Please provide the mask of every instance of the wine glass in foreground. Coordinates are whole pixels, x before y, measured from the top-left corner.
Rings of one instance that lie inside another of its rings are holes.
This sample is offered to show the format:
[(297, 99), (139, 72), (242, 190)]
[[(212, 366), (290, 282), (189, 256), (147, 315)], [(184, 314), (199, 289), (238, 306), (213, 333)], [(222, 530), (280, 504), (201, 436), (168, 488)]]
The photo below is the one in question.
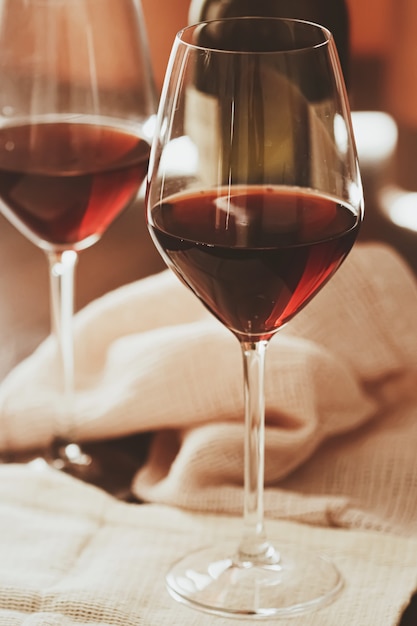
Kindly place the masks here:
[(148, 175), (147, 218), (151, 236), (169, 267), (239, 340), (243, 356), (245, 411), (245, 453), (242, 539), (238, 545), (219, 544), (188, 555), (172, 567), (166, 579), (169, 592), (178, 600), (217, 615), (262, 617), (292, 615), (317, 608), (334, 599), (342, 587), (342, 577), (332, 562), (320, 555), (271, 541), (266, 535), (263, 518), (264, 431), (264, 360), (267, 344), (274, 334), (306, 305), (338, 269), (355, 241), (363, 214), (362, 191), (345, 88), (332, 35), (322, 27), (302, 21), (240, 17), (198, 24), (180, 31), (175, 40), (162, 93)]
[(156, 106), (141, 9), (140, 0), (5, 0), (0, 8), (0, 210), (29, 239), (46, 252), (50, 273), (52, 325), (57, 338), (57, 354), (63, 390), (61, 406), (57, 411), (57, 435), (50, 450), (45, 450), (45, 459), (57, 467), (87, 478), (101, 470), (73, 439), (76, 435), (74, 413), (74, 364), (72, 326), (74, 271), (79, 251), (94, 244), (117, 216), (136, 196), (146, 174)]

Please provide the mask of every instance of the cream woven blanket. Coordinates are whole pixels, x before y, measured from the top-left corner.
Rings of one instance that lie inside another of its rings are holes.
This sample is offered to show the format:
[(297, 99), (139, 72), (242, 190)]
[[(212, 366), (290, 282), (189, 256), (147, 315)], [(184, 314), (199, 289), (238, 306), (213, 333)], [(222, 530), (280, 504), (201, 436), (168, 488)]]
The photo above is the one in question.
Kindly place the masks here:
[[(307, 624), (395, 625), (401, 608), (417, 583), (417, 456), (414, 449), (417, 438), (417, 286), (412, 273), (396, 254), (382, 245), (357, 245), (337, 274), (307, 308), (273, 339), (268, 349), (266, 392), (267, 404), (265, 513), (279, 533), (284, 528), (291, 540), (326, 545), (348, 569), (361, 565), (360, 585), (353, 584), (350, 600), (367, 619), (353, 618), (352, 608), (329, 614), (334, 621), (311, 621)], [(171, 557), (179, 546), (175, 533), (186, 529), (187, 538), (197, 546), (206, 523), (220, 533), (239, 521), (228, 518), (217, 525), (210, 514), (240, 515), (242, 503), (242, 371), (238, 341), (207, 313), (194, 297), (167, 271), (107, 294), (76, 315), (77, 399), (75, 433), (79, 440), (110, 438), (147, 430), (156, 432), (145, 467), (138, 470), (132, 488), (137, 495), (157, 506), (133, 507), (135, 519), (151, 519), (152, 532), (162, 528), (161, 544)], [(57, 389), (54, 343), (47, 339), (34, 354), (13, 370), (0, 386), (0, 447), (24, 448), (45, 443), (53, 433), (61, 404)], [(25, 501), (34, 489), (39, 497), (38, 513), (42, 518), (49, 487), (31, 477), (28, 482), (22, 481), (15, 497)], [(78, 495), (74, 492), (72, 512), (77, 520), (82, 487), (77, 482)], [(150, 624), (195, 623), (191, 621), (144, 621)], [(384, 608), (386, 619), (377, 619), (377, 605)], [(179, 508), (208, 515), (181, 514)], [(154, 544), (153, 548), (165, 564), (165, 558)], [(11, 540), (18, 540), (12, 525)], [(167, 504), (173, 521), (164, 512)], [(22, 503), (29, 517), (34, 513)], [(160, 525), (153, 524), (160, 513)]]
[[(387, 530), (406, 535), (417, 535), (417, 498), (409, 497), (417, 491), (417, 416), (417, 284), (407, 265), (389, 248), (376, 245), (357, 245), (340, 270), (318, 296), (271, 341), (267, 354), (266, 509), (269, 516), (323, 525)], [(76, 318), (77, 387), (75, 436), (80, 440), (114, 437), (149, 430), (156, 432), (147, 464), (137, 474), (133, 488), (142, 499), (202, 511), (233, 513), (241, 512), (243, 407), (241, 351), (237, 340), (204, 310), (201, 304), (168, 270), (159, 274), (116, 290), (87, 306)], [(47, 340), (36, 352), (13, 371), (0, 386), (0, 447), (18, 448), (44, 444), (53, 434), (61, 405), (52, 340)]]
[[(130, 505), (119, 502), (99, 490), (51, 470), (39, 473), (24, 466), (2, 466), (0, 472), (0, 625), (6, 626), (230, 626), (234, 621), (205, 615), (176, 603), (165, 590), (164, 576), (171, 563), (190, 550), (225, 539), (235, 539), (241, 531), (240, 520), (232, 517), (195, 514), (159, 505)], [(343, 574), (345, 586), (336, 602), (315, 613), (283, 620), (262, 620), (262, 625), (271, 626), (396, 626), (401, 612), (417, 582), (417, 541), (374, 531), (336, 530), (283, 521), (270, 521), (268, 531), (276, 540), (327, 552)]]

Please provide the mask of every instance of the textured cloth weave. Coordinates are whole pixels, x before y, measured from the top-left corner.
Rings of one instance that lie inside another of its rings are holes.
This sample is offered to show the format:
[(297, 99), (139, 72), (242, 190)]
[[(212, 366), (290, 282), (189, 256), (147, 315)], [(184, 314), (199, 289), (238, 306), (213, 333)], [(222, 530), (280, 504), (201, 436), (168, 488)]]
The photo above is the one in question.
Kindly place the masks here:
[[(0, 466), (1, 542), (6, 557), (0, 565), (0, 625), (12, 626), (93, 624), (210, 625), (213, 619), (173, 605), (163, 589), (163, 573), (173, 559), (210, 538), (239, 534), (242, 501), (243, 447), (243, 405), (241, 356), (238, 341), (201, 307), (201, 303), (168, 271), (116, 290), (90, 304), (76, 315), (76, 417), (69, 430), (77, 440), (107, 439), (147, 431), (155, 432), (146, 464), (137, 470), (132, 491), (151, 505), (121, 505), (97, 490), (52, 472), (35, 473), (27, 468)], [(397, 254), (382, 245), (357, 245), (337, 274), (302, 312), (272, 340), (267, 352), (265, 511), (273, 532), (289, 541), (326, 549), (336, 560), (348, 584), (338, 602), (308, 618), (308, 625), (394, 626), (417, 583), (417, 416), (417, 286), (413, 274)], [(0, 449), (21, 449), (44, 445), (62, 423), (54, 342), (49, 338), (0, 384)], [(304, 621), (290, 620), (292, 626)]]
[[(25, 467), (2, 466), (0, 472), (0, 625), (6, 626), (229, 626), (233, 621), (203, 614), (176, 603), (165, 590), (164, 575), (170, 565), (186, 552), (224, 538), (235, 539), (241, 531), (241, 520), (231, 517), (192, 514), (159, 505), (130, 505), (118, 502), (99, 490), (51, 470), (38, 473)], [(337, 601), (322, 610), (303, 616), (277, 620), (261, 620), (264, 625), (298, 626), (394, 626), (417, 581), (417, 541), (382, 533), (325, 529), (281, 521), (272, 521), (268, 526), (270, 534), (278, 540), (327, 552), (338, 566), (344, 578), (345, 586)]]

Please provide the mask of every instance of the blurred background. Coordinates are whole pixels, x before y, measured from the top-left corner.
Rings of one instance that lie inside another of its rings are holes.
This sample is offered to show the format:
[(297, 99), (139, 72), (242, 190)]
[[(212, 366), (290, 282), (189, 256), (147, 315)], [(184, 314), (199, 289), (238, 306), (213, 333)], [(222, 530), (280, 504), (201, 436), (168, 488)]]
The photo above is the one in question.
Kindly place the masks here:
[[(417, 268), (417, 39), (417, 0), (347, 0), (350, 19), (350, 62), (349, 93), (364, 185), (366, 205), (366, 216), (361, 235), (362, 240), (384, 241), (395, 247), (416, 272)], [(44, 254), (21, 235), (0, 214), (0, 380), (18, 362), (33, 351), (50, 331), (48, 281)], [(81, 253), (77, 273), (76, 310), (110, 290), (163, 269), (163, 262), (155, 250), (147, 232), (142, 206), (134, 205), (118, 218), (99, 243)], [(189, 0), (142, 0), (143, 9), (156, 85), (159, 93), (175, 33), (188, 22)]]

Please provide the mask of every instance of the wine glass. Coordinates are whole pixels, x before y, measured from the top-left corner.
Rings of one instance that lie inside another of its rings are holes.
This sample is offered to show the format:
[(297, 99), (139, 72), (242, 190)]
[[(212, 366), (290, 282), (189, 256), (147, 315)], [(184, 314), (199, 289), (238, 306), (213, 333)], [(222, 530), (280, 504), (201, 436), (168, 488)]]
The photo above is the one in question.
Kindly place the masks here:
[(181, 31), (175, 39), (164, 83), (149, 164), (146, 197), (148, 226), (155, 245), (167, 264), (211, 312), (239, 341), (243, 357), (245, 412), (245, 448), (242, 539), (238, 545), (227, 542), (184, 556), (169, 572), (166, 579), (168, 590), (177, 600), (213, 614), (240, 617), (288, 616), (317, 608), (334, 599), (343, 586), (343, 578), (333, 563), (325, 556), (267, 539), (263, 511), (264, 448), (264, 362), (266, 349), (273, 335), (306, 305), (337, 270), (354, 244), (363, 214), (363, 196), (346, 92), (334, 41), (329, 31), (314, 23), (276, 18), (233, 18), (196, 24)]
[(39, 457), (60, 469), (96, 481), (103, 468), (75, 442), (74, 397), (74, 357), (72, 332), (74, 273), (79, 252), (97, 242), (110, 224), (136, 197), (146, 174), (155, 118), (156, 102), (140, 0), (4, 0), (0, 7), (0, 210), (25, 236), (46, 253), (49, 265), (52, 329), (56, 336), (58, 366), (61, 376), (63, 397), (56, 415), (57, 430), (52, 446)]

